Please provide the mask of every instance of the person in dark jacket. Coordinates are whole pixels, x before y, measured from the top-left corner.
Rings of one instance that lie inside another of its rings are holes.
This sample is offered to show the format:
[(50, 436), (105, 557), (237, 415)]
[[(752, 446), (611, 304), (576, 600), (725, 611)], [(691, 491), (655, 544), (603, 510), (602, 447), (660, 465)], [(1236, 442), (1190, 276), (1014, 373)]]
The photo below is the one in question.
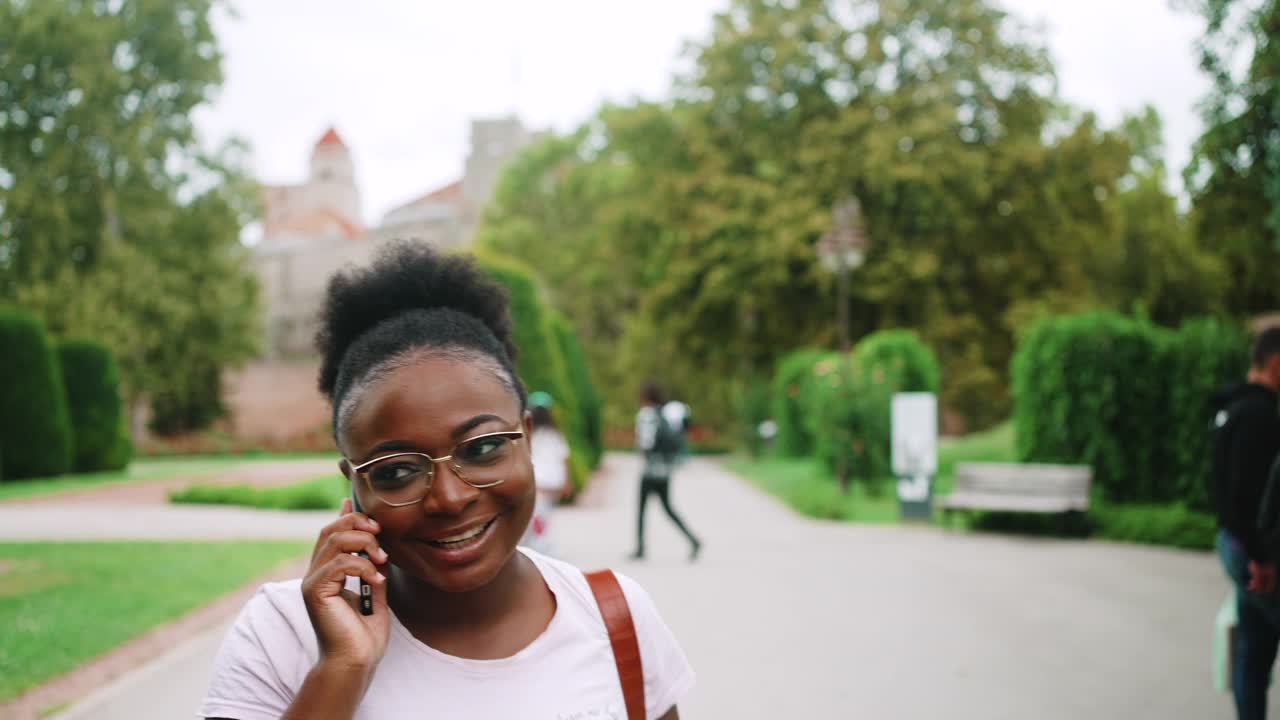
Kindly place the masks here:
[(1250, 369), (1245, 382), (1225, 388), (1214, 395), (1214, 435), (1210, 491), (1218, 521), (1217, 549), (1225, 570), (1237, 589), (1237, 637), (1232, 656), (1232, 688), (1240, 720), (1262, 720), (1266, 715), (1267, 690), (1280, 639), (1280, 604), (1271, 596), (1276, 586), (1276, 559), (1259, 533), (1258, 520), (1270, 470), (1280, 451), (1280, 326), (1260, 333), (1253, 344)]

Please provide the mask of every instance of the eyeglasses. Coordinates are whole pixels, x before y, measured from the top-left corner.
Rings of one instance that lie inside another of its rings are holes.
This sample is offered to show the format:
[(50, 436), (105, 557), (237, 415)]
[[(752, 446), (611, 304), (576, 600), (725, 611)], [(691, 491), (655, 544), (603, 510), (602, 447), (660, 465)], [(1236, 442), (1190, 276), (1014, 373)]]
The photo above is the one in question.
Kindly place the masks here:
[(420, 502), (429, 493), (436, 475), (436, 463), (450, 461), (449, 466), (459, 478), (473, 487), (482, 489), (497, 486), (505, 481), (508, 461), (514, 456), (516, 444), (524, 437), (524, 432), (518, 430), (484, 434), (460, 441), (448, 455), (437, 458), (418, 452), (403, 452), (382, 456), (354, 466), (351, 471), (362, 479), (372, 494), (389, 506), (405, 506)]

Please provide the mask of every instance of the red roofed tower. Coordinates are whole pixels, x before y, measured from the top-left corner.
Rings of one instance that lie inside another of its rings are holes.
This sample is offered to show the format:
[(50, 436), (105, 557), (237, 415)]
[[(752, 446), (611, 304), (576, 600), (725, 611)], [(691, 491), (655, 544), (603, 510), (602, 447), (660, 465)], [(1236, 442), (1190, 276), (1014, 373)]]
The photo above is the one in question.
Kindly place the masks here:
[(354, 168), (351, 154), (345, 143), (334, 128), (330, 127), (317, 142), (312, 153), (310, 167), (310, 183), (315, 204), (330, 209), (355, 226), (363, 226), (360, 214), (360, 199), (354, 176)]

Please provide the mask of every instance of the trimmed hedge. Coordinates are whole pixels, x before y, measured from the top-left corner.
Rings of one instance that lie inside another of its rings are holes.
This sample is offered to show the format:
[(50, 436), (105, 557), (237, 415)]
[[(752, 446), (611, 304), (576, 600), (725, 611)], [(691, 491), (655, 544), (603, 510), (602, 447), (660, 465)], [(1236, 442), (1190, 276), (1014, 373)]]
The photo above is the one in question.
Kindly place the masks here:
[(1022, 461), (1088, 464), (1093, 470), (1095, 486), (1105, 499), (1118, 503), (1186, 501), (1194, 507), (1204, 507), (1207, 470), (1209, 410), (1206, 400), (1214, 387), (1241, 377), (1248, 360), (1244, 333), (1212, 320), (1189, 321), (1178, 332), (1112, 313), (1089, 313), (1045, 319), (1031, 328), (1018, 346), (1011, 366), (1018, 456)]
[(940, 383), (939, 363), (931, 349), (912, 331), (904, 329), (895, 329), (875, 332), (860, 340), (854, 349), (853, 357), (871, 383), (886, 387), (891, 395), (896, 392), (938, 392)]
[(511, 261), (484, 258), (479, 261), (485, 271), (507, 289), (509, 294), (514, 340), (519, 351), (517, 369), (529, 392), (544, 391), (551, 394), (558, 406), (576, 408), (569, 385), (567, 371), (557, 343), (552, 333), (548, 311), (539, 297), (538, 285), (530, 271)]
[(478, 261), (484, 270), (508, 290), (515, 342), (519, 350), (516, 367), (529, 392), (544, 391), (550, 394), (555, 402), (554, 413), (570, 445), (574, 488), (584, 487), (590, 469), (594, 466), (588, 428), (590, 420), (584, 413), (569, 366), (556, 332), (552, 314), (540, 298), (538, 284), (531, 271), (510, 260), (480, 257)]
[(1090, 509), (1094, 537), (1116, 541), (1167, 546), (1195, 550), (1214, 550), (1217, 525), (1216, 514), (1189, 509), (1179, 503), (1167, 505), (1100, 505)]
[(814, 348), (804, 348), (790, 352), (779, 361), (771, 386), (771, 415), (778, 428), (774, 443), (775, 452), (782, 456), (797, 457), (808, 456), (816, 450), (812, 419), (809, 414), (814, 408), (804, 403), (813, 392), (806, 393), (813, 380), (813, 369), (817, 362), (824, 358), (836, 356), (831, 351)]
[(63, 474), (70, 470), (73, 456), (72, 433), (62, 378), (54, 348), (41, 322), (31, 314), (18, 308), (0, 308), (0, 346), (5, 350), (0, 355), (0, 445), (3, 449), (3, 477), (10, 480)]
[(845, 487), (852, 478), (859, 478), (874, 495), (882, 482), (890, 473), (890, 425), (889, 410), (891, 395), (887, 384), (870, 381), (871, 374), (850, 357), (837, 356), (819, 361), (814, 367), (814, 386), (820, 399), (815, 414), (819, 421), (816, 434), (818, 456)]
[(584, 352), (576, 332), (566, 318), (556, 313), (551, 314), (551, 326), (559, 347), (578, 405), (578, 433), (585, 444), (587, 464), (593, 468), (599, 465), (604, 451), (602, 406), (596, 389), (591, 379)]
[(1250, 338), (1242, 327), (1207, 318), (1189, 320), (1179, 328), (1169, 349), (1171, 356), (1168, 360), (1173, 381), (1164, 384), (1169, 407), (1163, 421), (1167, 424), (1167, 453), (1171, 464), (1170, 477), (1177, 485), (1177, 497), (1185, 500), (1190, 510), (1211, 511), (1208, 487), (1210, 469), (1211, 435), (1206, 431), (1210, 414), (1206, 401), (1214, 391), (1226, 383), (1242, 379), (1248, 370)]
[(779, 362), (771, 386), (771, 410), (778, 427), (775, 445), (778, 455), (795, 457), (816, 454), (842, 482), (861, 477), (873, 493), (891, 473), (890, 456), (892, 395), (898, 392), (939, 391), (939, 362), (930, 348), (911, 330), (896, 329), (876, 332), (860, 340), (850, 357), (822, 349), (806, 348), (791, 352)]
[(349, 495), (349, 484), (341, 475), (324, 475), (288, 485), (271, 487), (257, 487), (249, 485), (220, 485), (196, 484), (169, 493), (169, 502), (182, 504), (233, 505), (268, 509), (291, 510), (328, 510), (338, 508), (343, 499)]
[(57, 349), (73, 432), (74, 457), (73, 467), (78, 473), (121, 469), (127, 465), (133, 451), (120, 396), (118, 370), (114, 356), (105, 345), (92, 340), (72, 339), (58, 343)]

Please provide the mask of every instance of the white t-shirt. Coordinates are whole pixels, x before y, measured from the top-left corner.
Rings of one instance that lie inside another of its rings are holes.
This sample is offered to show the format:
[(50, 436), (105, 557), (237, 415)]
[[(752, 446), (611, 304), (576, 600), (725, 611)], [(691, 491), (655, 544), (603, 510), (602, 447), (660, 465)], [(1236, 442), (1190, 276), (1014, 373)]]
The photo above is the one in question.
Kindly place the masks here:
[(530, 443), (536, 485), (539, 490), (561, 490), (568, 480), (566, 476), (566, 462), (570, 455), (570, 449), (562, 434), (553, 428), (538, 428), (533, 431)]
[[(606, 628), (584, 575), (572, 565), (521, 549), (537, 566), (558, 604), (551, 623), (532, 643), (509, 658), (475, 661), (446, 655), (418, 641), (393, 615), (388, 648), (354, 717), (358, 720), (430, 719), (505, 720), (516, 717), (534, 720), (568, 718), (625, 718), (625, 705)], [(317, 642), (302, 599), (299, 580), (265, 584), (248, 603), (223, 642), (199, 716), (251, 720), (276, 720), (284, 713), (318, 658)], [(644, 674), (646, 712), (649, 719), (659, 718), (682, 699), (694, 684), (695, 675), (676, 639), (662, 620), (650, 596), (633, 580), (618, 574), (635, 624)]]
[(562, 490), (568, 482), (566, 463), (570, 456), (570, 448), (561, 433), (552, 427), (534, 429), (531, 439), (532, 461), (538, 492), (532, 517), (520, 544), (543, 554), (554, 555), (555, 551), (551, 538), (551, 517), (557, 500), (543, 491), (557, 492)]

